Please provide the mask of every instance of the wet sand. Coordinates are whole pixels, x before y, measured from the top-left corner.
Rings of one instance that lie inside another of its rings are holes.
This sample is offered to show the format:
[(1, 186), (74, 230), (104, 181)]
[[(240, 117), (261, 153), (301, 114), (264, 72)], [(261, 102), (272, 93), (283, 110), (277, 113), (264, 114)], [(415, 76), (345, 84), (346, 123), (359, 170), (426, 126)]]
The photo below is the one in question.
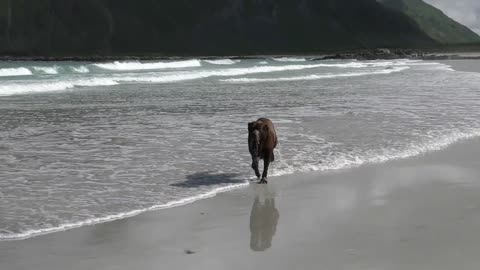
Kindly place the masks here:
[(17, 241), (0, 242), (0, 269), (10, 270), (105, 269), (335, 269), (436, 269), (479, 269), (480, 233), (480, 139), (473, 139), (453, 145), (444, 150), (417, 157), (380, 164), (367, 165), (352, 169), (271, 178), (268, 185), (252, 184), (247, 188), (229, 192), (185, 206), (146, 213), (130, 218)]

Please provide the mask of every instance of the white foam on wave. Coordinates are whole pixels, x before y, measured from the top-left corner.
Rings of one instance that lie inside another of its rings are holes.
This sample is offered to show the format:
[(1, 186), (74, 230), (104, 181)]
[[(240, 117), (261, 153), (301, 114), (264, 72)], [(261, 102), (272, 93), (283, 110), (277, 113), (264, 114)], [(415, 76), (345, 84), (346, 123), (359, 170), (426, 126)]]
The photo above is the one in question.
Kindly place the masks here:
[(200, 60), (193, 59), (191, 60), (178, 61), (168, 62), (145, 62), (143, 63), (138, 61), (132, 62), (122, 62), (116, 61), (112, 63), (101, 63), (103, 64), (98, 63), (93, 65), (100, 68), (108, 70), (124, 71), (131, 70), (144, 70), (167, 69), (180, 68), (193, 67), (197, 67), (201, 66)]
[(85, 66), (81, 66), (77, 67), (71, 67), (72, 71), (73, 71), (77, 73), (88, 73), (91, 71)]
[(434, 68), (439, 67), (450, 67), (452, 66), (443, 63), (431, 61), (418, 60), (414, 60), (402, 59), (403, 60), (399, 60), (392, 62), (366, 62), (369, 64), (378, 65), (376, 66), (388, 65), (392, 66), (399, 65), (420, 66), (430, 67)]
[(22, 67), (20, 68), (1, 68), (0, 71), (0, 77), (13, 76), (25, 76), (32, 75), (32, 73), (29, 69)]
[(55, 75), (53, 74), (58, 74), (58, 67), (31, 67), (36, 71), (44, 74)]
[(0, 84), (0, 96), (5, 96), (21, 94), (35, 93), (42, 92), (57, 91), (69, 89), (76, 87), (99, 86), (109, 86), (118, 84), (118, 82), (108, 78), (95, 78), (91, 79), (82, 79), (63, 81), (50, 81), (38, 82), (18, 83)]
[[(102, 86), (115, 85), (124, 82), (157, 83), (168, 83), (199, 79), (217, 76), (218, 77), (229, 77), (254, 74), (310, 69), (322, 67), (349, 68), (359, 68), (372, 67), (372, 65), (378, 65), (391, 68), (376, 72), (379, 74), (387, 74), (393, 72), (400, 71), (407, 68), (404, 62), (399, 62), (363, 63), (354, 61), (345, 63), (327, 63), (274, 66), (264, 65), (245, 68), (232, 68), (212, 70), (197, 70), (155, 73), (133, 74), (116, 74), (109, 77), (90, 79), (82, 79), (73, 81), (69, 81), (24, 83), (15, 83), (0, 85), (0, 95), (7, 95), (64, 90), (78, 86), (83, 86), (87, 82), (92, 82), (87, 86)], [(298, 77), (282, 78), (279, 81), (298, 80), (311, 80), (347, 76), (360, 76), (374, 74), (368, 71), (355, 73), (314, 75)], [(224, 80), (228, 82), (251, 82), (272, 81), (273, 79), (254, 79), (240, 78), (236, 79)], [(78, 72), (86, 73), (89, 69), (85, 67), (79, 67)], [(148, 64), (138, 63), (143, 68), (148, 68), (141, 65), (150, 65)], [(135, 68), (127, 65), (126, 68)], [(275, 82), (280, 79), (274, 78)], [(116, 67), (123, 68), (121, 65)], [(160, 63), (151, 63), (155, 65)]]
[(235, 61), (230, 59), (219, 59), (215, 60), (203, 60), (206, 62), (210, 64), (219, 65), (232, 65), (237, 63), (239, 61)]
[(306, 60), (305, 58), (301, 58), (287, 57), (279, 57), (277, 58), (271, 58), (274, 60), (280, 62), (305, 62)]
[(480, 129), (475, 129), (467, 132), (463, 132), (459, 131), (437, 137), (431, 141), (427, 141), (419, 143), (411, 143), (403, 149), (384, 149), (368, 153), (364, 156), (356, 156), (350, 153), (346, 153), (341, 157), (330, 162), (326, 162), (318, 164), (308, 164), (292, 166), (285, 164), (279, 169), (274, 169), (273, 173), (269, 174), (272, 176), (280, 176), (303, 172), (334, 170), (352, 168), (367, 164), (375, 164), (382, 163), (393, 160), (404, 159), (424, 154), (431, 152), (443, 150), (453, 144), (463, 140), (471, 139), (476, 137), (480, 137)]
[(407, 69), (410, 67), (395, 67), (395, 68), (379, 70), (375, 71), (367, 72), (355, 72), (334, 74), (330, 73), (326, 74), (316, 74), (304, 76), (285, 77), (275, 78), (235, 78), (220, 80), (224, 82), (237, 83), (254, 83), (265, 82), (288, 81), (294, 81), (313, 80), (328, 79), (332, 78), (347, 77), (353, 77), (373, 75), (390, 74), (390, 73), (399, 72)]
[(234, 68), (218, 70), (202, 71), (190, 71), (178, 73), (179, 72), (162, 74), (154, 76), (150, 75), (144, 76), (124, 76), (116, 78), (117, 81), (139, 82), (162, 83), (176, 82), (181, 81), (192, 80), (211, 77), (224, 77), (246, 75), (251, 74), (266, 73), (288, 71), (300, 70), (316, 68), (325, 66), (325, 64), (316, 64), (312, 65), (296, 65), (274, 66), (255, 66), (247, 68)]
[(448, 65), (443, 65), (436, 67), (437, 70), (450, 71), (457, 71), (453, 69), (452, 66)]
[(38, 229), (33, 229), (19, 233), (0, 233), (0, 240), (21, 240), (37, 236), (65, 230), (103, 223), (138, 215), (145, 212), (156, 210), (165, 209), (192, 203), (199, 200), (212, 197), (220, 193), (244, 187), (249, 185), (248, 180), (245, 182), (224, 187), (220, 187), (201, 194), (173, 201), (163, 204), (155, 205), (142, 209), (134, 210), (127, 212), (109, 215), (108, 216), (93, 218), (82, 221), (62, 224), (54, 227)]
[(0, 95), (6, 95), (25, 94), (37, 92), (43, 92), (64, 90), (78, 86), (103, 86), (116, 85), (122, 82), (160, 83), (165, 83), (199, 79), (215, 76), (223, 77), (228, 76), (234, 76), (260, 73), (264, 73), (315, 68), (323, 65), (287, 65), (285, 66), (256, 66), (249, 68), (235, 68), (215, 70), (188, 71), (180, 72), (156, 73), (152, 73), (145, 75), (140, 74), (120, 75), (102, 78), (69, 80), (63, 81), (32, 82), (4, 84), (0, 85)]

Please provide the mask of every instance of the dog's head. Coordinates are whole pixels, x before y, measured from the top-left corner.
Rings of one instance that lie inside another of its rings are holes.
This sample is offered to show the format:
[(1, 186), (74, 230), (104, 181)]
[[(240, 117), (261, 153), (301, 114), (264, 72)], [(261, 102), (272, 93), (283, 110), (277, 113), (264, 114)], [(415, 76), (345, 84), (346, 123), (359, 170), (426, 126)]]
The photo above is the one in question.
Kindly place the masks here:
[(249, 133), (251, 133), (256, 130), (262, 132), (266, 132), (268, 128), (267, 124), (262, 121), (258, 120), (253, 122), (248, 123), (248, 129)]

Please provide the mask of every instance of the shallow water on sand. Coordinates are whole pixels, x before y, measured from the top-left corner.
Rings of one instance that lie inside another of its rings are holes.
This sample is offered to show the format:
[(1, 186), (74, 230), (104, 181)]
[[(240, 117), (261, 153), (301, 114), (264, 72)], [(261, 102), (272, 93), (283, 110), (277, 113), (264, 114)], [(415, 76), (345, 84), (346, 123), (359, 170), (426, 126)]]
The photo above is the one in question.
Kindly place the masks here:
[(280, 142), (270, 176), (308, 171), (334, 169), (406, 157), (442, 148), (461, 139), (480, 135), (480, 74), (454, 71), (446, 64), (406, 60), (378, 61), (314, 61), (296, 57), (249, 60), (222, 59), (205, 61), (196, 59), (176, 61), (91, 63), (57, 62), (0, 62), (0, 200), (0, 239), (16, 239), (101, 222), (137, 214), (144, 211), (180, 205), (229, 189), (245, 185), (252, 178), (247, 143), (247, 123), (259, 117), (270, 117), (276, 126)]

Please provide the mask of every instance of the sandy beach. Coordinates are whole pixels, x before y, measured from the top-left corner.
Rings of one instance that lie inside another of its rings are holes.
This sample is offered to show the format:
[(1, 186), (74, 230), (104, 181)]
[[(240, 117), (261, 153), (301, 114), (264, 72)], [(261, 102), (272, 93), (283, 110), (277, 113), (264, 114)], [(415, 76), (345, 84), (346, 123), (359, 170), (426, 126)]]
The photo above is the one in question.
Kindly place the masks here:
[(105, 269), (382, 269), (478, 269), (480, 262), (477, 252), (480, 247), (480, 237), (477, 232), (480, 225), (480, 168), (480, 139), (473, 139), (458, 143), (446, 149), (413, 158), (363, 166), (352, 169), (271, 178), (270, 185), (252, 184), (247, 188), (225, 193), (181, 207), (145, 213), (135, 217), (36, 237), (24, 240), (0, 242), (0, 268), (8, 270)]

